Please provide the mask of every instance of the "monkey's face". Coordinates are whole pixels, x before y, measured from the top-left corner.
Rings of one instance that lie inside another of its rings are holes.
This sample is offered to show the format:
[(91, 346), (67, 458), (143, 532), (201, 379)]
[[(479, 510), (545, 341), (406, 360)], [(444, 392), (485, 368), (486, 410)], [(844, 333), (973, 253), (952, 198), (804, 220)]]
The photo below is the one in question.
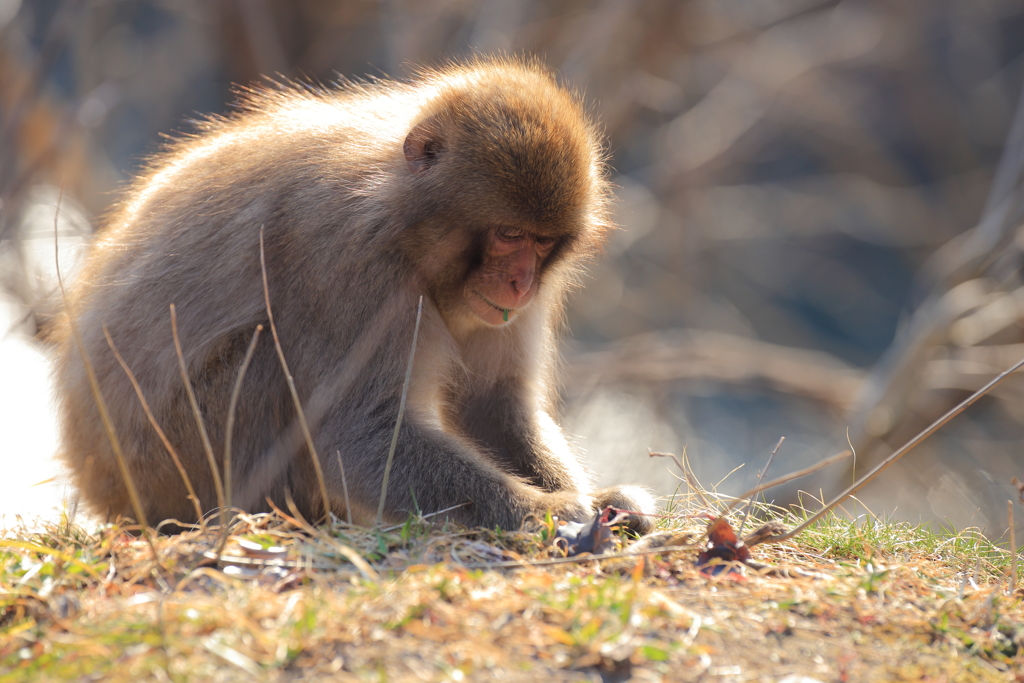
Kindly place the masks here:
[(485, 235), (480, 265), (469, 274), (463, 292), (465, 302), (476, 317), (491, 326), (502, 326), (514, 318), (533, 299), (539, 284), (538, 274), (541, 266), (556, 245), (556, 238), (532, 233), (513, 227), (496, 227)]

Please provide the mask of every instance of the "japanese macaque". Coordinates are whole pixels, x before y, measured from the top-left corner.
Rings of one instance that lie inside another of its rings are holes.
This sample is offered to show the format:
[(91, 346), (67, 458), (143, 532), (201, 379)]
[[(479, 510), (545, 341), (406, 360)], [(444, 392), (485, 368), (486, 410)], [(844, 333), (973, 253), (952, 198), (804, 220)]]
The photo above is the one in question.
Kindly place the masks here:
[[(419, 299), (423, 301), (417, 346), (382, 517), (400, 522), (412, 511), (469, 525), (512, 529), (548, 511), (564, 519), (583, 519), (605, 504), (650, 514), (655, 504), (645, 490), (630, 485), (596, 491), (553, 418), (555, 348), (566, 292), (605, 238), (610, 195), (599, 134), (577, 99), (534, 62), (511, 59), (479, 59), (420, 74), (411, 82), (375, 81), (326, 90), (295, 85), (245, 93), (239, 113), (203, 122), (197, 135), (180, 139), (156, 156), (108, 217), (67, 297), (67, 312), (57, 331), (64, 456), (87, 504), (100, 515), (134, 517), (129, 495), (87, 377), (82, 351), (90, 360), (147, 519), (195, 522), (198, 514), (182, 476), (111, 347), (119, 351), (189, 479), (204, 514), (218, 506), (217, 477), (212, 473), (209, 450), (222, 470), (233, 388), (256, 327), (269, 324), (261, 263), (262, 234), (270, 309), (319, 460), (310, 453), (271, 333), (260, 335), (241, 385), (230, 438), (232, 506), (255, 513), (290, 500), (311, 522), (324, 516), (323, 489), (331, 512), (367, 524), (375, 519), (413, 341)], [(181, 353), (207, 436), (199, 429), (172, 336), (170, 304), (175, 306)], [(633, 529), (650, 530), (650, 517), (633, 516)]]

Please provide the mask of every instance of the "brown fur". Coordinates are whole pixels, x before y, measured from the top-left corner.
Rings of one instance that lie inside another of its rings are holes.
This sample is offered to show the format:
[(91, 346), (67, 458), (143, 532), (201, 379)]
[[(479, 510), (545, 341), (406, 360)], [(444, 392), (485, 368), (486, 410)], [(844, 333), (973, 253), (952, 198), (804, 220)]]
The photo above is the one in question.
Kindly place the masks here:
[[(133, 389), (102, 336), (105, 323), (189, 474), (205, 511), (217, 506), (212, 477), (182, 382), (172, 341), (168, 306), (175, 303), (183, 354), (217, 458), (221, 460), (229, 395), (254, 327), (266, 323), (258, 236), (265, 231), (267, 273), (275, 321), (323, 466), (332, 510), (343, 516), (345, 501), (336, 451), (343, 461), (354, 519), (373, 520), (412, 339), (417, 301), (424, 294), (424, 312), (406, 413), (391, 474), (385, 517), (400, 521), (410, 511), (432, 512), (467, 502), (445, 516), (466, 524), (517, 528), (526, 517), (550, 511), (566, 518), (582, 518), (603, 502), (648, 510), (653, 502), (643, 490), (627, 487), (595, 492), (551, 416), (555, 338), (566, 292), (584, 260), (600, 248), (607, 226), (608, 189), (598, 135), (577, 100), (535, 64), (513, 60), (479, 60), (421, 74), (413, 83), (379, 81), (318, 93), (297, 86), (249, 93), (240, 114), (203, 123), (199, 135), (175, 142), (133, 183), (99, 235), (67, 302), (91, 358), (149, 519), (194, 520), (195, 512), (172, 460), (148, 423)], [(250, 511), (266, 510), (268, 498), (283, 506), (287, 491), (311, 520), (322, 513), (318, 486), (271, 336), (263, 334), (244, 381), (233, 433), (234, 503)], [(65, 457), (88, 504), (102, 514), (131, 516), (132, 511), (66, 319), (61, 326), (57, 378), (61, 393)], [(478, 288), (488, 300), (500, 299), (529, 270), (531, 300), (502, 325), (486, 324), (467, 307), (467, 292)], [(505, 256), (496, 232), (510, 229), (519, 252)]]

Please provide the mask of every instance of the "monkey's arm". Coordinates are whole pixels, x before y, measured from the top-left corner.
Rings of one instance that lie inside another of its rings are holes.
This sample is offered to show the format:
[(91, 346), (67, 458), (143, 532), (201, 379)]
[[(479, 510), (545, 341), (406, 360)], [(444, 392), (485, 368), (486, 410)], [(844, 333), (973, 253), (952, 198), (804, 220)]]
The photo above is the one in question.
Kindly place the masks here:
[(590, 492), (589, 477), (574, 455), (561, 430), (547, 412), (528, 396), (523, 380), (511, 378), (497, 383), (488, 388), (462, 397), (459, 421), (462, 430), (469, 436), (483, 445), (496, 462), (506, 469), (547, 491), (573, 491)]
[[(657, 508), (655, 500), (644, 488), (632, 486), (617, 486), (593, 491), (589, 476), (579, 463), (558, 426), (545, 410), (534, 406), (520, 380), (514, 379), (461, 398), (460, 428), (470, 437), (480, 442), (499, 466), (550, 492), (575, 491), (593, 498), (594, 509), (610, 506), (645, 513), (653, 513)], [(653, 529), (654, 517), (632, 516), (628, 525), (639, 533), (647, 533)]]
[[(385, 510), (385, 519), (400, 521), (410, 512), (430, 513), (462, 505), (444, 516), (466, 525), (517, 529), (529, 515), (542, 516), (547, 510), (565, 519), (580, 519), (589, 514), (592, 502), (586, 493), (573, 489), (551, 492), (543, 491), (506, 472), (464, 439), (446, 433), (407, 414), (400, 432), (389, 481)], [(394, 421), (381, 418), (376, 429), (356, 435), (357, 442), (348, 443), (342, 452), (353, 508), (376, 510)], [(334, 502), (344, 504), (339, 486), (332, 486)], [(324, 463), (332, 471), (331, 460)]]

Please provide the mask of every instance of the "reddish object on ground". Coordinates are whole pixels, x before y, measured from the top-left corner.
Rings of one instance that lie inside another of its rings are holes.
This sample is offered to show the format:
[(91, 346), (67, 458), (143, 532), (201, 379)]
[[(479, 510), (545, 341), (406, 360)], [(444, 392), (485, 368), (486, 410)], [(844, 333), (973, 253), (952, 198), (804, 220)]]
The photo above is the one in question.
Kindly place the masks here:
[(718, 575), (724, 571), (735, 572), (738, 568), (734, 565), (728, 564), (734, 562), (745, 563), (752, 557), (749, 548), (741, 541), (737, 537), (730, 524), (721, 516), (710, 521), (708, 528), (708, 540), (705, 550), (699, 554), (696, 563), (703, 573), (710, 575)]

